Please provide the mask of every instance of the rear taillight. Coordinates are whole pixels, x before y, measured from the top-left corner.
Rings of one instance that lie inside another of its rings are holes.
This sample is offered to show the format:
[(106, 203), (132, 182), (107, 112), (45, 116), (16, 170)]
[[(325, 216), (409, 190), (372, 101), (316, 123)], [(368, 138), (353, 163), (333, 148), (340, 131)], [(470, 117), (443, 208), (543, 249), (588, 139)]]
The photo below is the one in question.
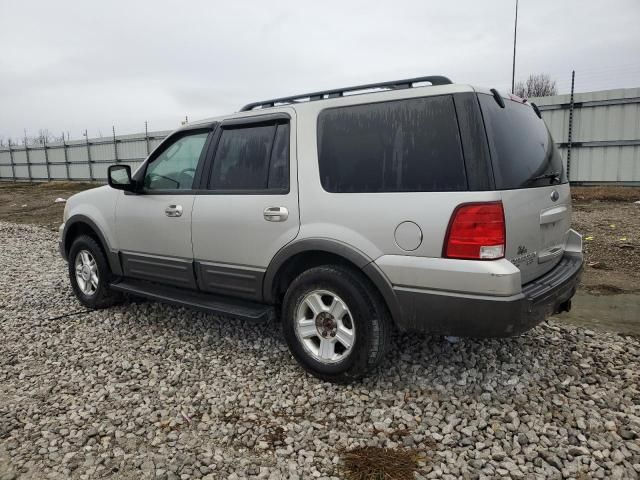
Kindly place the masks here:
[(458, 206), (452, 215), (444, 245), (444, 256), (448, 258), (486, 260), (503, 258), (505, 250), (505, 224), (503, 206), (501, 202), (488, 202), (486, 203), (471, 203)]

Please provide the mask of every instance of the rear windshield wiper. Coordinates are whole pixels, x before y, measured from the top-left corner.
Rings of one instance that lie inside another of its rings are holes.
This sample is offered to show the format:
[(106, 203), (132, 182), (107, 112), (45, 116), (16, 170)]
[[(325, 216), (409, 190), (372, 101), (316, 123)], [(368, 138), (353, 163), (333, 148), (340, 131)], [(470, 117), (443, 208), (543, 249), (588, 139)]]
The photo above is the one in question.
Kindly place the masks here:
[(533, 177), (529, 179), (527, 183), (530, 183), (538, 180), (549, 179), (554, 180), (558, 183), (560, 183), (560, 172), (551, 172), (549, 173)]

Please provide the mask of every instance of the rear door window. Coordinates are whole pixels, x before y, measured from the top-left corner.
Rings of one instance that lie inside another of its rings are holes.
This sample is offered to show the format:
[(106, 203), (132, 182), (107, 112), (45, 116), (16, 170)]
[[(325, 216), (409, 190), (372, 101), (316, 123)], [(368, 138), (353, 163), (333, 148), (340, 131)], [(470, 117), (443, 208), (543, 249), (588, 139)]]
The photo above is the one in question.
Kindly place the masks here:
[(452, 96), (436, 96), (335, 108), (322, 111), (318, 118), (318, 148), (321, 182), (324, 189), (330, 192), (403, 192), (426, 191), (455, 191), (467, 189), (467, 181), (458, 125)]
[(501, 190), (546, 186), (567, 182), (561, 156), (543, 120), (538, 117), (530, 105), (505, 99), (505, 108), (501, 108), (492, 96), (487, 94), (479, 94), (478, 96), (482, 110), (492, 159), (496, 189)]
[(214, 157), (211, 175), (208, 186), (209, 190), (228, 191), (254, 191), (281, 192), (289, 190), (289, 123), (276, 123), (222, 129), (220, 139)]

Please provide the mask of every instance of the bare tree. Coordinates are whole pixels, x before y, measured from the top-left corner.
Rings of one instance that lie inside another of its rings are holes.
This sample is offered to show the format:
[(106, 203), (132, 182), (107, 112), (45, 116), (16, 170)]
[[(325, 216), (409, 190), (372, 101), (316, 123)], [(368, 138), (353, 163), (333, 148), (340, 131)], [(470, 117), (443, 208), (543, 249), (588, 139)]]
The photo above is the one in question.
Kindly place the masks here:
[(520, 97), (524, 98), (539, 97), (557, 95), (557, 90), (556, 81), (551, 79), (550, 75), (544, 74), (536, 74), (538, 75), (531, 74), (525, 82), (521, 81), (518, 82), (515, 87), (515, 94)]
[(26, 129), (24, 129), (24, 136), (16, 140), (9, 137), (2, 143), (0, 143), (0, 146), (9, 141), (11, 141), (12, 145), (26, 145), (27, 147), (32, 146), (42, 146), (46, 144), (61, 140), (63, 137), (57, 137), (50, 133), (49, 129), (39, 129), (37, 135), (29, 135)]
[(52, 137), (49, 132), (48, 129), (39, 129), (37, 138), (34, 138), (34, 143), (36, 143), (40, 145), (43, 145), (47, 143), (50, 143)]

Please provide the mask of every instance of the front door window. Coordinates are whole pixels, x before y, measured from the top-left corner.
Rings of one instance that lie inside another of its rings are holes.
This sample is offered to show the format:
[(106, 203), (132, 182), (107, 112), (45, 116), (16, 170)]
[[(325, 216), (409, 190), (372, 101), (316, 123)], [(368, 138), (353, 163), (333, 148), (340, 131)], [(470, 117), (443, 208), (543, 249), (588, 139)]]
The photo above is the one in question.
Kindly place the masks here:
[(183, 136), (170, 145), (147, 166), (144, 179), (144, 188), (149, 191), (162, 190), (189, 190), (193, 188), (194, 177), (200, 156), (207, 138), (208, 132)]

